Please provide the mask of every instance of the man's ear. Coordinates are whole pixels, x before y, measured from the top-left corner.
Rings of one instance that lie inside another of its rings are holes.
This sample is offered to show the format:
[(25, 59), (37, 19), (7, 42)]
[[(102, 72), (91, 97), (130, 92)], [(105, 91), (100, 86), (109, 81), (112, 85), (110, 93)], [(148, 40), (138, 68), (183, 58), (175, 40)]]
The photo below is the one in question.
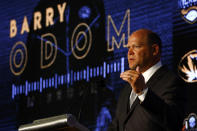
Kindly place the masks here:
[(154, 56), (158, 55), (160, 51), (159, 50), (159, 45), (157, 44), (153, 44), (152, 46), (153, 52), (153, 56)]

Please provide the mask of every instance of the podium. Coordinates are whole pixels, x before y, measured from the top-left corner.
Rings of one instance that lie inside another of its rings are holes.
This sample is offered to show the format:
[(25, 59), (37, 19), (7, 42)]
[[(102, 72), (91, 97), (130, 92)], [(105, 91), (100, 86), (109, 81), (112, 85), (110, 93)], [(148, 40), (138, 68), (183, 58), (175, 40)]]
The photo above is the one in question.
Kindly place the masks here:
[(64, 114), (62, 115), (56, 116), (40, 119), (33, 121), (33, 123), (27, 124), (26, 124), (19, 126), (18, 131), (89, 131), (89, 129), (79, 123), (76, 119), (72, 114)]

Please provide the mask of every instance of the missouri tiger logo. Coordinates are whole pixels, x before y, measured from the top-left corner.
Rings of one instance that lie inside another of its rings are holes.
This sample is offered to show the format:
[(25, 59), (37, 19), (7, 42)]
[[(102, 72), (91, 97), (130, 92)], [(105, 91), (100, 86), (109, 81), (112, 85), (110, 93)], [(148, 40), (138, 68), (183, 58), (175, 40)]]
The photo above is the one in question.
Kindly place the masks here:
[(182, 57), (180, 62), (178, 66), (178, 71), (180, 76), (185, 82), (192, 83), (197, 82), (197, 50), (193, 50), (187, 53)]

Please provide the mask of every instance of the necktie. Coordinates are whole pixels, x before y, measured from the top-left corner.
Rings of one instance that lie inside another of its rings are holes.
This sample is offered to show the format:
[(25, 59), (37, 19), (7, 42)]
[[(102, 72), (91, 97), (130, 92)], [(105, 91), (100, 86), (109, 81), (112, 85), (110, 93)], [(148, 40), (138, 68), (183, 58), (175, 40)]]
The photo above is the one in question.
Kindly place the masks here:
[(137, 96), (137, 95), (132, 89), (130, 96), (129, 100), (130, 99), (129, 101), (130, 107), (130, 109)]

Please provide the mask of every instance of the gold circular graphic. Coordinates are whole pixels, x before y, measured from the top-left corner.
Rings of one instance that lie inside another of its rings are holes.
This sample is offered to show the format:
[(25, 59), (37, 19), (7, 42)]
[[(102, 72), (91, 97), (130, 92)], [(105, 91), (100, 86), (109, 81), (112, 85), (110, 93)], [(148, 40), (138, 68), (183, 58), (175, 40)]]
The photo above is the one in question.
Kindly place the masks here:
[[(86, 57), (89, 52), (92, 45), (92, 33), (90, 27), (85, 23), (79, 23), (81, 24), (77, 25), (73, 32), (71, 42), (71, 49), (73, 54), (76, 59), (82, 59)], [(84, 36), (84, 42), (82, 47), (79, 47), (79, 41), (81, 40), (81, 36)], [(74, 35), (77, 33), (77, 36)], [(83, 29), (84, 27), (85, 29), (85, 30)]]
[[(10, 66), (10, 69), (13, 74), (17, 76), (21, 74), (24, 70), (26, 66), (27, 62), (27, 49), (25, 45), (22, 41), (17, 42), (14, 46), (13, 46), (11, 51), (10, 54), (10, 64), (9, 62)], [(16, 58), (15, 60), (17, 53), (20, 53), (21, 55), (21, 59), (19, 63), (20, 64), (16, 64)], [(21, 49), (20, 48), (16, 49), (19, 45), (23, 47), (24, 49), (24, 51)], [(18, 70), (20, 71), (17, 71)]]

